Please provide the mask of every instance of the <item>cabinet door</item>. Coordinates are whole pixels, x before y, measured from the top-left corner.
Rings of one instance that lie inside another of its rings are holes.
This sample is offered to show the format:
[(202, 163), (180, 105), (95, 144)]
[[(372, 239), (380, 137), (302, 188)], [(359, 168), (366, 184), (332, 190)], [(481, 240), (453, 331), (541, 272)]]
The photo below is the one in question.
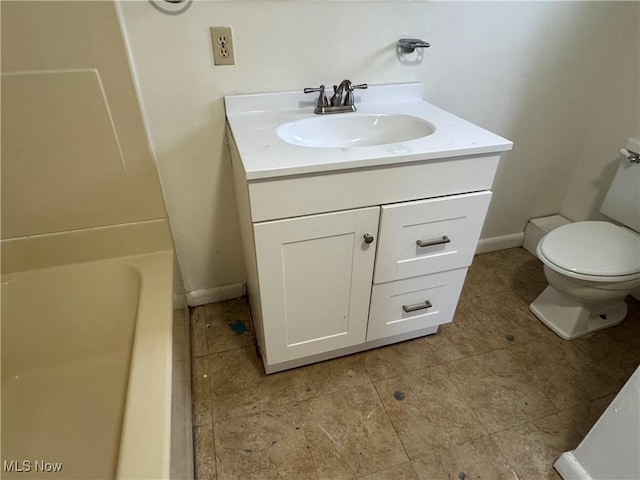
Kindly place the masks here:
[(361, 209), (254, 224), (254, 234), (265, 337), (266, 363), (271, 365), (365, 342), (376, 242), (366, 243), (364, 239), (365, 234), (377, 237), (380, 207)]

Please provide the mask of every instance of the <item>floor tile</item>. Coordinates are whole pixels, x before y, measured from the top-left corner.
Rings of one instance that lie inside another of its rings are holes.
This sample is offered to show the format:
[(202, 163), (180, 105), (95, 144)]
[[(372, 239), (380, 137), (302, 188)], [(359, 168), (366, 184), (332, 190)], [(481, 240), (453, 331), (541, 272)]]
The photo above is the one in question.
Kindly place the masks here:
[(548, 285), (544, 276), (543, 265), (538, 259), (523, 248), (514, 248), (496, 252), (498, 266), (502, 269), (509, 285), (510, 290), (514, 293), (527, 305), (531, 303), (544, 289)]
[(297, 405), (303, 410), (305, 436), (309, 442), (319, 480), (334, 480), (355, 478), (406, 462), (408, 458), (373, 385), (369, 384), (310, 399)]
[(486, 331), (492, 333), (502, 346), (506, 346), (530, 341), (548, 335), (553, 334), (529, 310), (527, 305), (512, 291), (507, 291), (468, 299), (460, 303), (458, 308), (467, 310)]
[(547, 286), (541, 262), (524, 250), (516, 248), (475, 256), (453, 322), (440, 326), (437, 334), (267, 376), (253, 346), (247, 305), (243, 299), (193, 308), (191, 318), (193, 415), (196, 477), (204, 479), (254, 479), (333, 480), (357, 478), (369, 480), (464, 479), (560, 479), (552, 466), (558, 455), (577, 446), (640, 362), (640, 302), (628, 298), (629, 314), (623, 324), (567, 343), (541, 324), (528, 310), (528, 304)]
[(357, 477), (361, 480), (419, 480), (414, 468), (415, 467), (409, 462), (403, 464), (385, 469), (378, 472), (363, 476), (364, 477)]
[(446, 364), (442, 367), (447, 376), (456, 384), (465, 401), (475, 412), (478, 418), (489, 433), (495, 432), (555, 413), (558, 409), (534, 383), (524, 367), (520, 366), (509, 349), (502, 349)]
[(544, 290), (549, 284), (545, 282), (541, 283), (532, 283), (516, 281), (513, 286), (513, 291), (527, 306), (531, 304)]
[(509, 283), (504, 272), (497, 268), (499, 264), (497, 255), (476, 255), (467, 273), (461, 296), (464, 299), (503, 291), (509, 289)]
[(202, 356), (193, 358), (192, 367), (192, 383), (191, 383), (193, 402), (193, 422), (195, 426), (208, 424), (212, 423), (211, 408), (211, 395), (209, 377), (209, 365), (207, 356)]
[(475, 256), (467, 277), (462, 294), (463, 299), (511, 290), (527, 304), (532, 302), (542, 291), (546, 285), (542, 264), (537, 258), (522, 248), (513, 248)]
[(440, 363), (439, 359), (435, 355), (429, 345), (432, 340), (427, 337), (423, 337), (391, 345), (378, 348), (367, 351), (362, 354), (364, 359), (367, 371), (372, 381), (376, 381), (423, 369)]
[(234, 480), (317, 479), (310, 449), (295, 406), (282, 408), (215, 423), (215, 445), (218, 480)]
[(413, 459), (426, 455), (434, 448), (449, 447), (471, 441), (487, 435), (486, 431), (482, 426), (469, 406), (462, 399), (463, 395), (446, 376), (442, 368), (438, 366), (374, 383), (376, 388), (409, 457)]
[(206, 306), (199, 306), (194, 309), (191, 315), (191, 341), (192, 357), (202, 356), (208, 354), (207, 338), (206, 333)]
[(214, 442), (213, 428), (211, 424), (194, 427), (195, 470), (196, 480), (217, 480), (216, 469)]
[(497, 265), (504, 273), (511, 283), (515, 280), (530, 283), (547, 283), (544, 274), (543, 264), (532, 254), (523, 248), (517, 247), (493, 252), (497, 259)]
[(534, 382), (559, 409), (563, 409), (584, 403), (592, 399), (598, 398), (617, 391), (619, 387), (614, 380), (597, 365), (569, 343), (557, 337), (553, 336), (512, 347), (513, 356), (523, 367), (527, 369)]
[(621, 389), (636, 369), (640, 367), (640, 349), (635, 349), (616, 356), (601, 360), (598, 364), (617, 384)]
[(611, 397), (607, 397), (554, 414), (527, 424), (496, 433), (491, 436), (516, 472), (520, 480), (561, 479), (553, 468), (553, 464), (561, 453), (575, 448), (583, 438), (611, 401)]
[(251, 327), (249, 309), (245, 299), (241, 298), (210, 304), (205, 306), (206, 329), (206, 337), (208, 348), (208, 353), (216, 353), (252, 345)]
[(519, 480), (541, 480), (545, 479), (556, 480), (562, 479), (554, 470), (553, 463), (561, 453), (576, 446), (573, 441), (568, 441), (563, 438), (556, 438), (552, 435), (547, 433), (533, 423), (527, 424), (497, 433), (491, 436), (515, 470)]
[(214, 354), (207, 356), (211, 389), (212, 416), (214, 422), (233, 417), (255, 413), (283, 405), (295, 403), (295, 395), (290, 371), (266, 375), (262, 363), (257, 357), (255, 350), (252, 346)]
[(418, 475), (419, 480), (479, 479), (498, 480), (518, 480), (517, 476), (491, 438), (485, 437), (475, 441), (446, 449), (442, 448), (435, 448), (425, 456), (412, 461), (414, 468)]
[(516, 279), (530, 283), (546, 283), (543, 270), (543, 264), (533, 255), (523, 248), (518, 247), (492, 252), (489, 257), (495, 256), (496, 265), (506, 276), (509, 280)]
[(494, 350), (503, 347), (503, 341), (479, 322), (469, 310), (464, 308), (458, 308), (451, 323), (440, 325), (436, 334), (425, 337), (425, 343), (431, 350), (438, 364), (451, 361)]
[(297, 400), (302, 400), (334, 392), (343, 389), (371, 383), (365, 364), (364, 357), (360, 354), (355, 354), (291, 370), (291, 375)]
[(638, 303), (630, 297), (627, 303), (629, 307), (627, 316), (623, 322), (618, 326), (600, 331), (571, 341), (571, 343), (591, 359), (597, 361), (619, 355), (623, 353), (637, 349), (640, 344), (640, 310), (636, 310), (634, 303)]

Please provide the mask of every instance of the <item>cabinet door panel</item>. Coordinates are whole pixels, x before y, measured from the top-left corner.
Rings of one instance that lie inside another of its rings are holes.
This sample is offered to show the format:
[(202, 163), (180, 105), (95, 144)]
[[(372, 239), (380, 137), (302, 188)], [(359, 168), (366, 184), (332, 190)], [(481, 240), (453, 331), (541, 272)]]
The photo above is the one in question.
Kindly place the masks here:
[(267, 364), (274, 364), (357, 344), (365, 341), (376, 242), (367, 245), (362, 237), (367, 233), (376, 236), (379, 216), (379, 206), (363, 209), (255, 224), (254, 230), (265, 335)]

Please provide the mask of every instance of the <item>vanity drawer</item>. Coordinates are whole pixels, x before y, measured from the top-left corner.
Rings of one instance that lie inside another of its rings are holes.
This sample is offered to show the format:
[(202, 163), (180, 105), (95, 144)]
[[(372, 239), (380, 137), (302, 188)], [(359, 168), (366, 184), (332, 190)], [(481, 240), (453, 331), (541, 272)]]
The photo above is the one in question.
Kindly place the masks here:
[(374, 279), (376, 284), (470, 266), (491, 197), (491, 191), (478, 192), (382, 206)]
[(434, 326), (452, 321), (468, 268), (462, 268), (455, 270), (377, 285), (373, 287), (366, 341), (370, 341)]

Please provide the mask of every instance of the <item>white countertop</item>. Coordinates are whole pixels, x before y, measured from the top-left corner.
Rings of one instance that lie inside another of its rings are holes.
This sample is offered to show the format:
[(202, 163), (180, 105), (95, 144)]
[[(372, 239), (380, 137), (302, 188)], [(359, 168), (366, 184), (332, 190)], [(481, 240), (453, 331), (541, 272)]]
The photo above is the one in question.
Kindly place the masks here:
[[(224, 97), (227, 120), (249, 181), (285, 176), (396, 164), (444, 158), (493, 153), (511, 150), (513, 146), (512, 142), (447, 112), (422, 100), (422, 83), (371, 86), (366, 90), (356, 90), (356, 105), (358, 113), (381, 114), (403, 114), (422, 118), (435, 126), (436, 131), (428, 136), (404, 142), (382, 145), (351, 148), (317, 148), (293, 145), (282, 140), (276, 133), (277, 128), (282, 124), (319, 115), (313, 113), (318, 94), (305, 95), (303, 91), (229, 96)], [(352, 115), (350, 113), (339, 113), (324, 116)]]

